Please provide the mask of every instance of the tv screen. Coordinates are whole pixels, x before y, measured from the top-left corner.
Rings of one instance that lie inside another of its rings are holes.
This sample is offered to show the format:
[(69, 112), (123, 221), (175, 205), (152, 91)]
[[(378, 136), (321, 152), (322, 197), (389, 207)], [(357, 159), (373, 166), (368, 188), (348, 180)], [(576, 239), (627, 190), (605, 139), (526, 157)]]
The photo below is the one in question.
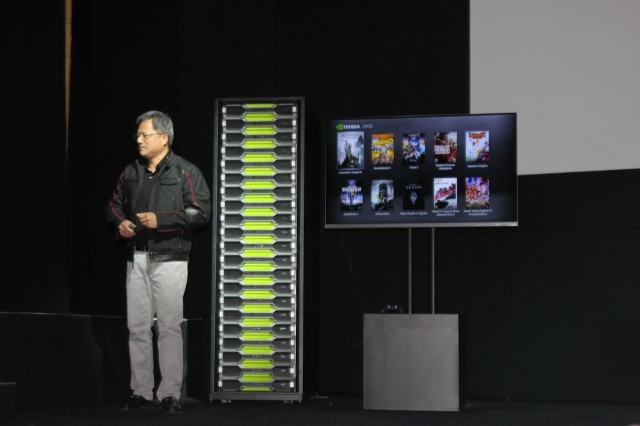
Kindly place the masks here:
[(514, 112), (493, 114), (481, 114), (327, 119), (325, 134), (325, 228), (502, 226), (517, 226), (517, 189), (516, 136), (517, 116)]

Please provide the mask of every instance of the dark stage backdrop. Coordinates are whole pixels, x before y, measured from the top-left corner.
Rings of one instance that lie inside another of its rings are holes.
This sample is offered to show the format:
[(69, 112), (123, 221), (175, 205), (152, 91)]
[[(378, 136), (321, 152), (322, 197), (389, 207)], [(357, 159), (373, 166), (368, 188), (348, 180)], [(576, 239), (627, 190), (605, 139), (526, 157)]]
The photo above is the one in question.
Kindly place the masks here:
[(552, 400), (639, 402), (640, 398), (640, 367), (637, 360), (640, 355), (640, 335), (635, 331), (640, 323), (638, 272), (638, 243), (640, 239), (640, 202), (631, 184), (640, 178), (640, 170), (609, 171), (520, 176), (519, 180), (520, 196), (520, 223), (517, 229), (442, 230), (437, 233), (437, 300), (440, 313), (460, 313), (464, 332), (465, 384), (468, 397)]
[[(27, 2), (2, 2), (2, 54), (10, 59), (2, 73), (2, 110), (9, 143), (18, 153), (6, 157), (3, 171), (13, 215), (3, 215), (5, 230), (0, 309), (99, 315), (124, 315), (123, 256), (104, 220), (103, 210), (121, 168), (136, 155), (132, 136), (136, 116), (147, 109), (162, 109), (173, 116), (176, 126), (175, 151), (198, 164), (212, 184), (214, 98), (305, 96), (307, 112), (305, 214), (305, 394), (362, 393), (362, 314), (379, 312), (385, 304), (407, 304), (407, 230), (323, 230), (322, 223), (323, 122), (326, 117), (466, 113), (469, 107), (469, 0), (444, 2), (403, 0), (378, 4), (365, 1), (150, 1), (74, 0), (74, 44), (71, 129), (68, 168), (65, 164), (63, 116), (63, 2), (59, 0), (34, 13)], [(436, 234), (437, 313), (460, 313), (463, 326), (463, 389), (469, 398), (639, 401), (640, 343), (633, 332), (640, 319), (634, 303), (640, 299), (635, 258), (638, 238), (637, 199), (627, 187), (639, 179), (637, 170), (520, 177), (520, 227), (513, 229), (437, 229)], [(211, 226), (197, 233), (185, 301), (186, 317), (208, 319), (211, 314)], [(430, 230), (413, 230), (414, 313), (430, 312)]]
[[(72, 213), (86, 234), (72, 236), (75, 245), (88, 249), (69, 253), (77, 267), (72, 270), (72, 310), (89, 314), (124, 314), (124, 303), (122, 254), (105, 224), (102, 211), (121, 168), (136, 155), (132, 138), (134, 117), (148, 109), (163, 109), (173, 116), (176, 128), (175, 151), (199, 164), (211, 184), (213, 173), (213, 99), (235, 97), (305, 96), (307, 110), (306, 161), (305, 320), (305, 392), (361, 393), (362, 313), (379, 310), (385, 302), (401, 303), (406, 296), (406, 287), (378, 281), (407, 281), (402, 259), (381, 271), (370, 269), (359, 271), (356, 282), (350, 275), (351, 263), (369, 263), (383, 252), (403, 254), (406, 244), (405, 231), (349, 232), (325, 232), (322, 227), (322, 130), (325, 118), (334, 115), (366, 115), (468, 113), (468, 1), (440, 2), (402, 1), (384, 5), (367, 2), (226, 1), (208, 2), (148, 1), (126, 2), (75, 0), (74, 5), (75, 88), (72, 114), (73, 126), (71, 173), (78, 178), (70, 185)], [(209, 318), (211, 311), (211, 227), (206, 228), (195, 239), (184, 311), (189, 318)]]
[(65, 154), (65, 88), (64, 1), (43, 2), (36, 7), (32, 2), (2, 1), (0, 7), (0, 113), (3, 133), (2, 144), (2, 224), (0, 274), (0, 311), (29, 311), (33, 312), (68, 311), (67, 260), (66, 161)]

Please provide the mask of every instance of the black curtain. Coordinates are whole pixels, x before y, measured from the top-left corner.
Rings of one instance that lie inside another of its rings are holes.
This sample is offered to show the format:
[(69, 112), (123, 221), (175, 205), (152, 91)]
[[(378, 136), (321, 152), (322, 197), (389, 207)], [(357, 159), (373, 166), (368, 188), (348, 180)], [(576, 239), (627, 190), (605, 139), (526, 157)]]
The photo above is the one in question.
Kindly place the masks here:
[(68, 312), (67, 251), (66, 167), (65, 116), (65, 76), (64, 0), (40, 3), (36, 8), (32, 2), (6, 1), (0, 3), (0, 32), (2, 64), (0, 68), (0, 110), (3, 126), (3, 155), (2, 178), (3, 182), (2, 251), (0, 294), (0, 311), (55, 312)]

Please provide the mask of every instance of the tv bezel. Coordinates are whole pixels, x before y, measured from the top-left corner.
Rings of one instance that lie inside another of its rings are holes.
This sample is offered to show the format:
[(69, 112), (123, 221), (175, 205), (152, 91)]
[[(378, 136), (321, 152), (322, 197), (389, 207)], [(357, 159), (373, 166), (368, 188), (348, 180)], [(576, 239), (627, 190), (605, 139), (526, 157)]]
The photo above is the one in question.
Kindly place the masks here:
[[(369, 116), (333, 116), (325, 118), (322, 128), (323, 154), (323, 221), (325, 229), (355, 229), (426, 228), (505, 227), (518, 227), (518, 200), (517, 129), (517, 112), (501, 112), (499, 113), (473, 113), (439, 114), (393, 115)], [(330, 143), (329, 138), (329, 123), (337, 121), (396, 119), (444, 118), (467, 117), (476, 117), (478, 116), (512, 116), (514, 120), (513, 127), (514, 137), (513, 148), (514, 190), (515, 216), (514, 220), (464, 221), (447, 222), (433, 221), (432, 215), (426, 216), (419, 222), (408, 222), (396, 221), (390, 222), (328, 223), (329, 202), (327, 188), (329, 182), (328, 167)]]

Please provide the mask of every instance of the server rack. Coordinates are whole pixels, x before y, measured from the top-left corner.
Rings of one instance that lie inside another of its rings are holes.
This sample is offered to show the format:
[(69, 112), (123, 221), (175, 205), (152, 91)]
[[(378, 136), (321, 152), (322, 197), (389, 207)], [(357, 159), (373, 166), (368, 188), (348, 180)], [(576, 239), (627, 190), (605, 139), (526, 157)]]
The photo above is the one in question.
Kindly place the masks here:
[(303, 378), (303, 339), (302, 326), (304, 201), (303, 197), (304, 131), (304, 98), (272, 98), (268, 99), (216, 99), (214, 165), (214, 216), (218, 222), (214, 228), (211, 361), (210, 400), (268, 400), (301, 401)]

